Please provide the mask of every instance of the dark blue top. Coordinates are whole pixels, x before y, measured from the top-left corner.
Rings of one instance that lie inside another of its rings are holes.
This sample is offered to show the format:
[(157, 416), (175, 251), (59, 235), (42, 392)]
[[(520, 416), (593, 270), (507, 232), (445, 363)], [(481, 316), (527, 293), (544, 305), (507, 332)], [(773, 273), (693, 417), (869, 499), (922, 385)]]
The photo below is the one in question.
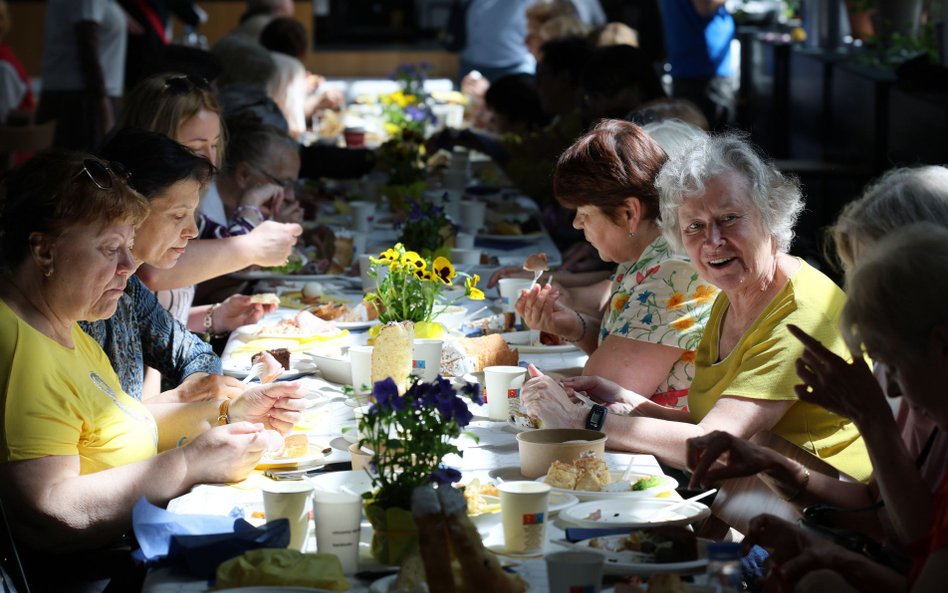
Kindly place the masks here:
[(153, 367), (166, 377), (178, 384), (191, 374), (198, 372), (221, 374), (221, 361), (213, 352), (212, 348), (170, 315), (153, 294), (134, 274), (129, 279), (125, 292), (119, 300), (116, 312), (110, 319), (93, 322), (79, 322), (82, 329), (99, 343), (110, 359), (124, 390), (134, 398), (141, 400), (145, 365)]
[(671, 76), (683, 78), (701, 78), (719, 76), (731, 76), (733, 72), (731, 66), (731, 41), (734, 37), (735, 25), (732, 17), (722, 5), (709, 20), (703, 17), (695, 10), (691, 0), (661, 0), (662, 16), (668, 62), (671, 67)]

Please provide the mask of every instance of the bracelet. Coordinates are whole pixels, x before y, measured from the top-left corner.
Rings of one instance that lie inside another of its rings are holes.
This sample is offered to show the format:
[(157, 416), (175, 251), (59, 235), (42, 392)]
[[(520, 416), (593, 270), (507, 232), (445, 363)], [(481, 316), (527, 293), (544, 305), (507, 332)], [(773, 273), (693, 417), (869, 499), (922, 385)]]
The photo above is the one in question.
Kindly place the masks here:
[(587, 324), (585, 319), (578, 311), (574, 310), (574, 312), (577, 316), (581, 324), (582, 332), (578, 339), (571, 339), (564, 337), (563, 338), (566, 342), (576, 343), (581, 342), (585, 337), (587, 330)]
[(217, 419), (217, 425), (225, 425), (230, 423), (229, 410), (230, 399), (225, 399), (221, 401), (219, 408), (219, 413)]
[(787, 502), (791, 502), (799, 498), (805, 491), (808, 485), (810, 477), (810, 470), (804, 466), (803, 471), (803, 478), (799, 486), (798, 490), (791, 495), (782, 499)]
[(212, 332), (213, 324), (213, 317), (214, 311), (220, 306), (220, 302), (210, 306), (206, 312), (203, 322), (204, 331), (202, 338), (205, 342), (210, 343), (211, 339), (215, 337), (219, 337), (223, 334), (215, 334)]
[(260, 209), (261, 208), (251, 205), (241, 205), (236, 208), (235, 213), (235, 217), (240, 216), (240, 213), (245, 210), (248, 210), (254, 213), (258, 217), (256, 223), (250, 220), (246, 217), (241, 217), (243, 218), (255, 226), (262, 223), (266, 218)]

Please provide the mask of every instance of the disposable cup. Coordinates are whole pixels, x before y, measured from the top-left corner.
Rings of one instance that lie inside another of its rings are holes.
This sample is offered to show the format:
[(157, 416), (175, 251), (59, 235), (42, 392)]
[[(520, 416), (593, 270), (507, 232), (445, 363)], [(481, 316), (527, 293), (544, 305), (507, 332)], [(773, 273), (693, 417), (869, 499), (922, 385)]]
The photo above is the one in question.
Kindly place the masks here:
[(520, 297), (522, 291), (529, 289), (532, 284), (532, 279), (516, 278), (503, 278), (498, 281), (498, 290), (501, 298), (502, 308), (503, 312), (516, 312), (515, 306), (517, 301)]
[(313, 505), (317, 547), (317, 552), (334, 554), (340, 559), (344, 574), (354, 574), (358, 569), (358, 558), (362, 511), (362, 498), (357, 494), (330, 492), (316, 490), (313, 494)]
[(388, 267), (383, 266), (378, 269), (378, 274), (375, 278), (370, 275), (371, 265), (370, 257), (377, 256), (377, 254), (367, 253), (362, 253), (358, 257), (360, 276), (363, 292), (366, 293), (376, 290), (379, 281), (387, 275), (389, 271)]
[(353, 389), (356, 394), (361, 394), (370, 393), (372, 389), (371, 378), (371, 363), (373, 346), (353, 346), (348, 349), (351, 364), (352, 382)]
[(376, 203), (365, 201), (353, 201), (349, 203), (352, 213), (352, 219), (353, 229), (358, 232), (367, 232), (371, 230), (376, 208)]
[(443, 341), (439, 339), (415, 339), (413, 342), (412, 365), (411, 375), (420, 376), (422, 381), (429, 382), (434, 381), (437, 377), (440, 371), (441, 358)]
[(459, 222), (463, 231), (468, 233), (475, 234), (484, 227), (487, 203), (473, 200), (461, 200), (459, 204)]
[(453, 248), (450, 253), (451, 261), (456, 265), (461, 265), (470, 266), (479, 265), (481, 260), (481, 249), (475, 249)]
[(501, 482), (497, 487), (500, 495), (501, 517), (506, 551), (515, 553), (540, 551), (544, 548), (549, 493), (551, 489), (550, 484), (528, 481)]
[(470, 233), (459, 232), (455, 237), (455, 244), (456, 248), (461, 249), (469, 249), (467, 250), (474, 249), (475, 235)]
[(604, 555), (591, 551), (575, 551), (571, 550), (552, 553), (545, 556), (547, 567), (550, 593), (571, 593), (579, 591), (585, 593), (600, 593), (601, 587), (604, 559)]
[(301, 551), (307, 539), (309, 525), (308, 516), (310, 509), (310, 495), (313, 490), (312, 483), (305, 481), (269, 481), (262, 487), (265, 516), (267, 522), (283, 518), (288, 519), (290, 526), (290, 537), (289, 548)]
[(352, 233), (353, 247), (353, 255), (359, 255), (365, 253), (368, 239), (368, 232), (357, 231)]
[(527, 375), (527, 369), (517, 366), (491, 366), (484, 369), (485, 383), (485, 396), (487, 400), (488, 414), (489, 418), (495, 420), (505, 420), (520, 409), (520, 392)]
[(366, 133), (363, 128), (353, 127), (345, 128), (343, 133), (345, 141), (347, 147), (354, 148), (359, 148), (364, 146)]

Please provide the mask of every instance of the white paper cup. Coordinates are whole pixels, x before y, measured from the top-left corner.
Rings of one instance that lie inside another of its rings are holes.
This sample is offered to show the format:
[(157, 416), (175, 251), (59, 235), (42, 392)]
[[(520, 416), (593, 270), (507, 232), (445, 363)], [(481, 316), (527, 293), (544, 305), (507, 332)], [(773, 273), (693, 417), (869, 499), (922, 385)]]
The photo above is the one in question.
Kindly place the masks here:
[(459, 248), (452, 248), (450, 254), (450, 260), (456, 265), (466, 265), (475, 266), (480, 264), (481, 260), (481, 249)]
[(455, 238), (455, 242), (456, 248), (461, 249), (467, 249), (469, 250), (474, 248), (475, 235), (470, 233), (458, 232)]
[(365, 253), (368, 239), (368, 233), (366, 232), (357, 231), (351, 233), (353, 242), (353, 251), (354, 255), (360, 255)]
[(549, 484), (530, 481), (513, 481), (500, 483), (497, 487), (500, 495), (501, 515), (506, 552), (530, 552), (543, 550), (546, 539), (546, 530), (548, 499), (551, 488)]
[(437, 377), (440, 371), (441, 358), (443, 341), (439, 339), (414, 339), (413, 343), (412, 366), (411, 375), (421, 377), (422, 381), (429, 382), (434, 381)]
[(372, 355), (373, 346), (352, 346), (348, 349), (351, 366), (351, 384), (356, 394), (366, 394), (372, 391), (371, 375)]
[(516, 278), (503, 278), (498, 281), (498, 289), (501, 299), (503, 312), (516, 312), (515, 306), (517, 301), (520, 297), (522, 291), (529, 289), (532, 284), (532, 279)]
[(548, 554), (545, 558), (547, 567), (550, 593), (571, 593), (579, 591), (583, 593), (600, 593), (601, 587), (604, 559), (604, 555), (591, 551), (580, 551), (565, 551)]
[(344, 574), (354, 574), (358, 569), (359, 538), (361, 529), (362, 498), (355, 494), (328, 492), (317, 490), (313, 494), (313, 508), (318, 552), (334, 554), (339, 557)]
[(354, 230), (360, 232), (367, 232), (371, 230), (376, 208), (376, 204), (372, 202), (362, 201), (353, 201), (348, 203), (352, 211), (352, 222)]
[(379, 281), (387, 275), (389, 271), (388, 267), (383, 266), (379, 268), (377, 277), (373, 277), (369, 274), (371, 267), (370, 257), (377, 257), (378, 254), (372, 253), (364, 253), (358, 256), (360, 276), (363, 292), (368, 293), (376, 290)]
[(484, 368), (485, 384), (485, 396), (487, 400), (488, 414), (489, 418), (495, 420), (507, 420), (512, 414), (520, 409), (520, 392), (527, 375), (527, 369), (517, 366), (493, 366)]
[(468, 233), (475, 234), (484, 226), (486, 213), (487, 203), (473, 200), (461, 200), (459, 204), (459, 222), (462, 229)]
[(288, 519), (290, 524), (290, 539), (289, 548), (301, 551), (307, 539), (309, 525), (308, 516), (310, 509), (310, 495), (313, 490), (313, 485), (308, 481), (269, 481), (262, 487), (265, 516), (267, 522), (282, 518)]

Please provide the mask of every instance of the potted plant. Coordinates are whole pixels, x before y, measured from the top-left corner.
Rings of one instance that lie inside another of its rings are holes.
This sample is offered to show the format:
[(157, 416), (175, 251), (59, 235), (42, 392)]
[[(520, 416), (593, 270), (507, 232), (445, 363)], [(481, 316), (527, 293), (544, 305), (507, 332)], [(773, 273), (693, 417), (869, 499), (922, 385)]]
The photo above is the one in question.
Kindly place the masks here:
[(373, 452), (369, 470), (372, 478), (373, 491), (364, 495), (366, 515), (374, 529), (371, 547), (374, 558), (388, 564), (399, 564), (406, 555), (417, 548), (417, 535), (410, 510), (411, 494), (417, 486), (435, 482), (449, 485), (460, 480), (461, 474), (458, 470), (444, 466), (443, 461), (448, 454), (462, 454), (453, 442), (473, 418), (466, 400), (482, 404), (479, 384), (466, 383), (457, 391), (448, 380), (439, 376), (435, 381), (427, 383), (415, 378), (404, 394), (400, 396), (395, 382), (390, 378), (375, 383), (373, 389), (374, 403), (359, 419), (360, 444)]

